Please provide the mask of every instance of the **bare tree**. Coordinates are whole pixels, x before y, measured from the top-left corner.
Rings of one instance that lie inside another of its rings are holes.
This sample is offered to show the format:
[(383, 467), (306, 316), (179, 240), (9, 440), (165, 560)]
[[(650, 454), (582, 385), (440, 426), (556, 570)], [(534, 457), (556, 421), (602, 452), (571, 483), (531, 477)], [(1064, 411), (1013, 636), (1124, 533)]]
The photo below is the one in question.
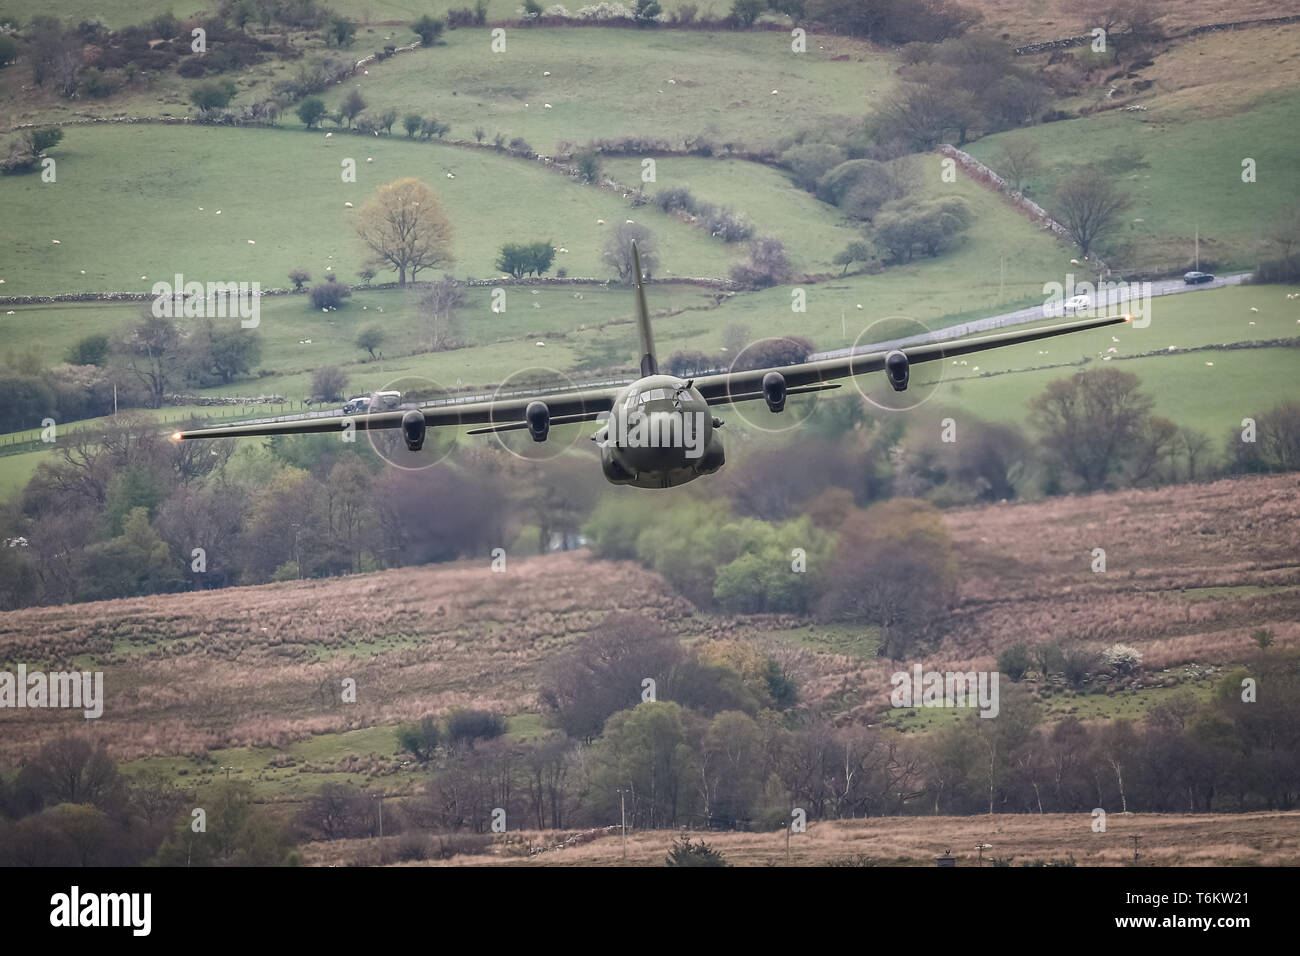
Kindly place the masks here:
[(465, 304), (466, 298), (463, 288), (448, 276), (440, 280), (429, 283), (418, 293), (417, 305), (422, 321), (422, 329), (427, 338), (429, 351), (440, 351), (456, 347), (459, 343), (456, 315), (458, 309)]
[(1017, 192), (1022, 191), (1028, 180), (1039, 173), (1042, 167), (1039, 148), (1037, 144), (1024, 135), (1018, 135), (1007, 139), (993, 160), (994, 167)]
[(608, 236), (603, 246), (601, 258), (604, 263), (614, 269), (619, 281), (625, 283), (631, 282), (634, 270), (631, 244), (636, 243), (644, 277), (649, 279), (658, 268), (657, 244), (649, 228), (629, 221), (617, 226)]
[(120, 333), (114, 345), (114, 351), (124, 368), (140, 382), (147, 392), (151, 408), (161, 408), (170, 383), (179, 370), (182, 357), (183, 338), (176, 324), (170, 318), (153, 316), (151, 309), (146, 308), (141, 318)]
[(1056, 204), (1060, 212), (1058, 217), (1066, 229), (1071, 239), (1085, 255), (1117, 226), (1121, 213), (1130, 205), (1130, 198), (1116, 187), (1107, 175), (1095, 166), (1086, 166), (1057, 189)]

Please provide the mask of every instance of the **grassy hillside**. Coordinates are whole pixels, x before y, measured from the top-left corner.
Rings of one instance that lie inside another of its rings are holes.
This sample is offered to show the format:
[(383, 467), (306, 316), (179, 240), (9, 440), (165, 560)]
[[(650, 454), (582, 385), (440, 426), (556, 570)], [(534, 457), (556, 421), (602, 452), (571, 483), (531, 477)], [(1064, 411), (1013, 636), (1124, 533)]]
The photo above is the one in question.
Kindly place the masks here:
[[(191, 779), (209, 778), (221, 766), (234, 766), (268, 796), (294, 797), (335, 773), (352, 780), (403, 773), (390, 728), (399, 722), (461, 706), (486, 707), (516, 717), (510, 730), (521, 737), (536, 732), (538, 667), (605, 616), (613, 592), (620, 608), (649, 614), (689, 642), (719, 634), (751, 640), (781, 657), (797, 680), (803, 705), (835, 717), (875, 722), (886, 714), (892, 664), (871, 656), (869, 636), (842, 629), (828, 634), (761, 618), (725, 622), (695, 612), (658, 577), (631, 564), (598, 562), (578, 551), (510, 562), (508, 574), (492, 574), (487, 560), (339, 578), (8, 612), (0, 621), (0, 664), (103, 669), (108, 700), (97, 729), (111, 733), (116, 756)], [(1144, 651), (1150, 687), (1170, 688), (1248, 653), (1253, 628), (1270, 626), (1280, 647), (1300, 641), (1299, 486), (1294, 475), (947, 511), (963, 577), (950, 636), (923, 661), (938, 669), (986, 669), (1007, 645), (1087, 634), (1098, 641), (1125, 641)], [(1072, 715), (1099, 720), (1139, 714), (1165, 690), (1151, 690), (1143, 699), (1078, 697), (1063, 690), (1048, 709), (1049, 719)], [(5, 759), (18, 757), (81, 717), (15, 712), (0, 751)], [(1107, 548), (1108, 572), (1090, 572), (1093, 547)], [(340, 681), (357, 681), (358, 703), (339, 702)]]
[(355, 85), (374, 109), (392, 108), (436, 116), (452, 125), (452, 136), (468, 140), (476, 127), (521, 137), (545, 154), (562, 141), (580, 144), (589, 139), (653, 135), (677, 145), (683, 137), (706, 135), (721, 143), (768, 144), (800, 128), (831, 122), (857, 122), (892, 83), (893, 58), (854, 40), (811, 36), (807, 54), (792, 54), (788, 34), (590, 28), (517, 30), (508, 34), (505, 53), (490, 54), (485, 31), (461, 29), (447, 33), (443, 44), (385, 61), (333, 91), (326, 100), (335, 104)]
[[(689, 834), (693, 840), (703, 839), (733, 866), (904, 866), (933, 867), (935, 858), (950, 849), (959, 867), (977, 867), (976, 844), (987, 843), (982, 865), (1040, 866), (1054, 860), (1073, 860), (1076, 866), (1130, 866), (1133, 861), (1133, 835), (1140, 836), (1141, 866), (1285, 866), (1293, 863), (1300, 846), (1294, 811), (1239, 814), (1110, 814), (1104, 834), (1091, 831), (1091, 816), (1076, 814), (1000, 814), (993, 817), (894, 817), (815, 822), (804, 834), (792, 835), (787, 858), (786, 832)], [(522, 830), (499, 838), (486, 854), (455, 857), (443, 866), (661, 866), (678, 834), (671, 831), (632, 831), (627, 838), (627, 859), (623, 859), (620, 831), (615, 827), (586, 843), (529, 857), (529, 847), (554, 846), (571, 834)], [(306, 865), (377, 865), (381, 854), (378, 840), (352, 840), (311, 844), (303, 849)]]
[[(0, 179), (0, 201), (11, 214), (36, 225), (12, 242), (3, 270), (9, 295), (112, 290), (148, 292), (154, 282), (178, 273), (202, 281), (260, 281), (265, 288), (286, 287), (288, 270), (304, 265), (319, 279), (330, 265), (348, 282), (364, 264), (365, 251), (350, 222), (355, 210), (381, 185), (406, 176), (418, 177), (435, 190), (455, 228), (453, 273), (459, 277), (492, 277), (499, 248), (505, 241), (548, 239), (567, 250), (555, 262), (576, 276), (607, 276), (598, 258), (607, 224), (637, 217), (663, 238), (663, 275), (725, 275), (734, 252), (709, 236), (648, 208), (632, 211), (617, 194), (579, 185), (536, 164), (486, 151), (416, 143), (400, 139), (326, 138), (304, 131), (130, 126), (73, 130), (60, 148), (58, 183), (44, 185), (35, 176)], [(343, 183), (341, 162), (347, 157), (356, 161), (357, 183)]]
[[(1137, 150), (1144, 165), (1117, 175), (1118, 184), (1134, 200), (1125, 213), (1127, 223), (1113, 236), (1113, 246), (1129, 247), (1121, 257), (1137, 271), (1176, 272), (1192, 268), (1196, 233), (1199, 228), (1201, 265), (1210, 269), (1252, 268), (1258, 259), (1260, 240), (1267, 236), (1279, 211), (1300, 194), (1300, 159), (1277, 131), (1295, 128), (1300, 119), (1300, 94), (1293, 89), (1273, 94), (1266, 101), (1207, 116), (1201, 111), (1213, 101), (1213, 94), (1200, 91), (1194, 108), (1177, 97), (1152, 99), (1146, 112), (1108, 111), (1100, 114), (986, 137), (970, 145), (970, 153), (998, 168), (996, 158), (1006, 138), (1024, 138), (1038, 145), (1044, 165), (1043, 173), (1031, 181), (1031, 195), (1051, 211), (1053, 190), (1084, 162), (1109, 160), (1119, 150)], [(1257, 181), (1242, 183), (1242, 160), (1255, 159)], [(1300, 30), (1291, 30), (1292, 43)]]

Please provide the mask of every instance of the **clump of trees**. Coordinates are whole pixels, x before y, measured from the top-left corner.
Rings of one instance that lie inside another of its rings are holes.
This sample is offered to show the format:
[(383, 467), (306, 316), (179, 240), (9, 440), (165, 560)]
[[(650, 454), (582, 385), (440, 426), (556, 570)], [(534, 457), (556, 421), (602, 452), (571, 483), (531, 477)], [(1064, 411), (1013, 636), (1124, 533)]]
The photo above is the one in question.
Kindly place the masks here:
[(0, 163), (0, 172), (8, 174), (32, 172), (47, 152), (62, 141), (65, 132), (59, 127), (45, 127), (23, 131), (8, 143), (6, 156)]
[(975, 219), (968, 204), (961, 197), (951, 196), (944, 198), (914, 202), (896, 202), (886, 205), (873, 220), (870, 233), (876, 247), (886, 252), (891, 262), (908, 262), (918, 253), (934, 257), (960, 243)]
[(190, 829), (192, 799), (158, 771), (125, 778), (101, 741), (95, 745), (83, 736), (68, 734), (51, 739), (14, 771), (0, 767), (0, 866), (18, 866), (261, 866), (294, 865), (299, 861), (286, 832), (252, 803), (250, 786), (246, 783), (221, 781), (205, 787), (206, 831), (197, 834)]
[(555, 257), (555, 248), (550, 240), (528, 243), (508, 243), (503, 245), (495, 264), (498, 269), (515, 278), (522, 278), (529, 275), (541, 276), (550, 269)]

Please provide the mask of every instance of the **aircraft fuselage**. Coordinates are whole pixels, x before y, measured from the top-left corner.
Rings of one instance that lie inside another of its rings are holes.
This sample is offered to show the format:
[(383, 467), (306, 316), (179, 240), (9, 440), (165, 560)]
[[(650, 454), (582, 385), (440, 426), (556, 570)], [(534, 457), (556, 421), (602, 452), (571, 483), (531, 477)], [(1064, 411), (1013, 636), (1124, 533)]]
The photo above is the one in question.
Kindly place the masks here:
[(620, 391), (605, 422), (591, 438), (600, 446), (603, 473), (609, 482), (644, 488), (670, 488), (718, 471), (726, 459), (708, 403), (691, 382), (671, 375), (653, 374), (642, 378)]

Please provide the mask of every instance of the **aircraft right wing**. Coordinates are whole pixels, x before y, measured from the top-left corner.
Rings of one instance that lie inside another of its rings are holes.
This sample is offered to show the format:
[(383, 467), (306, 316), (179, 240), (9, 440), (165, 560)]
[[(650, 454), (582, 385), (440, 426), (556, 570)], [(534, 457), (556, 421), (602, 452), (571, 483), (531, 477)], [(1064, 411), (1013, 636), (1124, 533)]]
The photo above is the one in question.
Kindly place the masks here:
[(763, 381), (769, 372), (778, 372), (784, 380), (786, 394), (795, 394), (837, 387), (834, 380), (885, 370), (892, 356), (903, 355), (906, 361), (903, 366), (948, 358), (1131, 321), (1131, 316), (1095, 318), (1031, 329), (1021, 329), (984, 336), (906, 346), (900, 348), (859, 353), (842, 357), (786, 366), (720, 373), (695, 379), (694, 384), (711, 406), (764, 398)]

